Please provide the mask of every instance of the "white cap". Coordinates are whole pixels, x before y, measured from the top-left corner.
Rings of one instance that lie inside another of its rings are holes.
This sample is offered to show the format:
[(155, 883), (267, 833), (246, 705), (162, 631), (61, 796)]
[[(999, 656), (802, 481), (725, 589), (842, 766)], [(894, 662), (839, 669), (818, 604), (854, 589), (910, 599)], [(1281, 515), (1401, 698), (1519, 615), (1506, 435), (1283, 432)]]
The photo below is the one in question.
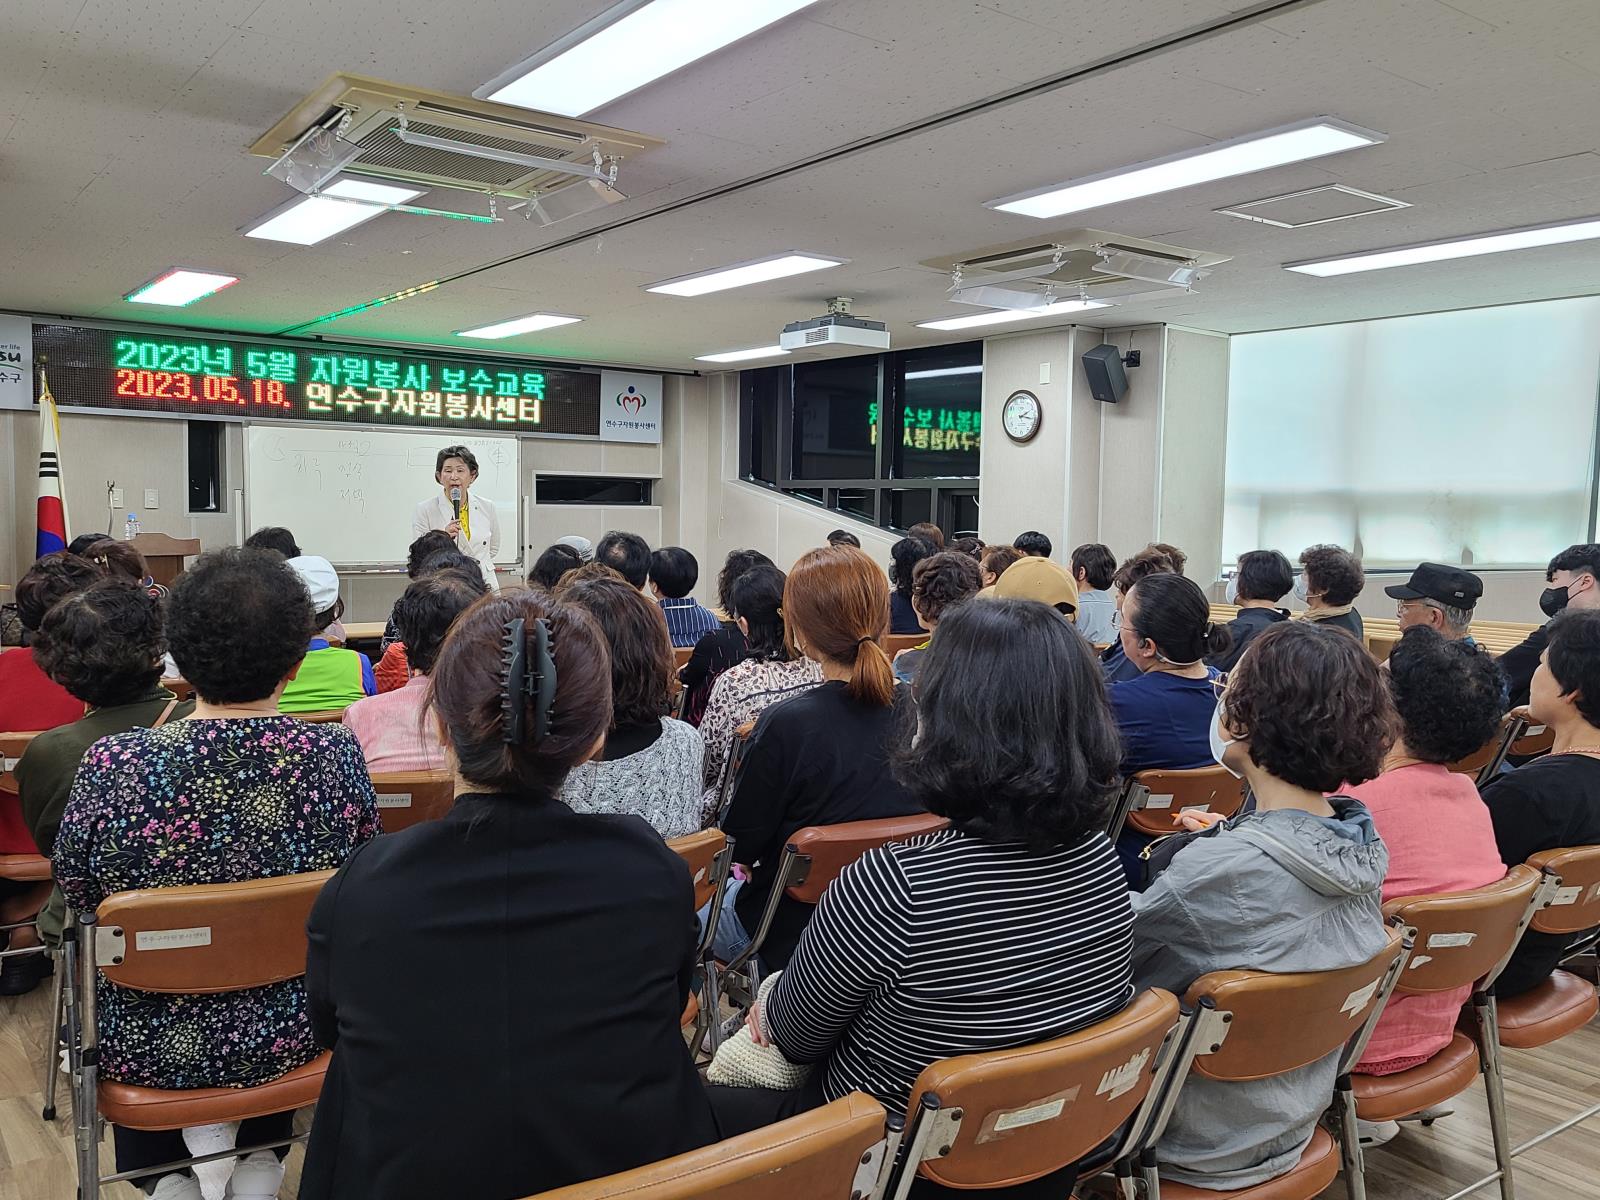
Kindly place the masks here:
[(557, 544), (565, 545), (575, 550), (586, 564), (593, 561), (595, 552), (593, 544), (590, 540), (580, 535), (565, 535), (557, 540)]
[(315, 612), (319, 614), (331, 609), (339, 598), (339, 582), (337, 574), (331, 563), (321, 556), (305, 555), (288, 560), (288, 565), (298, 576), (309, 592)]

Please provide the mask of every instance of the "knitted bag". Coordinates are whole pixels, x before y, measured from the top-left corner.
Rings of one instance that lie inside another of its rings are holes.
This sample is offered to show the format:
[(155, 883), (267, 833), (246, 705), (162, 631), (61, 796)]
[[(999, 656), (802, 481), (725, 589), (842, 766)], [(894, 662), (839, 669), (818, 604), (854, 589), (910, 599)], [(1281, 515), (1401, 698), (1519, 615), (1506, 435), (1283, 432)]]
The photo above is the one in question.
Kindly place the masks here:
[[(730, 1086), (792, 1090), (800, 1088), (810, 1075), (811, 1066), (790, 1063), (774, 1045), (761, 1046), (756, 1044), (747, 1024), (741, 1024), (737, 1031), (721, 1044), (707, 1070), (706, 1078), (709, 1083)], [(782, 972), (768, 976), (762, 983), (758, 995), (758, 1003), (763, 1005)]]

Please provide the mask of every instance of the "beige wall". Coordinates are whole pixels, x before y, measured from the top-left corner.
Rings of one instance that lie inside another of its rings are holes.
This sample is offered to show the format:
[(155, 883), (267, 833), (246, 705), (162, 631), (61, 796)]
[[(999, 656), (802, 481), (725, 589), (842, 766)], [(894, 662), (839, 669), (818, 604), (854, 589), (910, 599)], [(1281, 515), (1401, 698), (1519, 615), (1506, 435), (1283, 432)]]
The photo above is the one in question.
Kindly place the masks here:
[(1189, 556), (1188, 572), (1197, 579), (1206, 582), (1220, 575), (1228, 385), (1229, 347), (1227, 336), (1170, 328), (1166, 329), (1162, 382), (1163, 393), (1156, 539), (1182, 547)]

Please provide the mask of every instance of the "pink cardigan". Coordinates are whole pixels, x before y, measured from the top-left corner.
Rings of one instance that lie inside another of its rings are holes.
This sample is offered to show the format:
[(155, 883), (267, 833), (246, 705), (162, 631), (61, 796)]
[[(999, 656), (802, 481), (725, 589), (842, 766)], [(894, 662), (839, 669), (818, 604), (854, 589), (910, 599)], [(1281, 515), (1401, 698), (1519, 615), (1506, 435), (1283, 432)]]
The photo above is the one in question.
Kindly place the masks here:
[[(1389, 771), (1374, 780), (1345, 791), (1367, 805), (1378, 832), (1389, 850), (1389, 868), (1382, 890), (1382, 900), (1427, 893), (1471, 890), (1498, 881), (1506, 872), (1498, 852), (1491, 819), (1470, 776), (1452, 773), (1440, 764), (1411, 764)], [(1391, 997), (1357, 1070), (1370, 1074), (1388, 1074), (1417, 1065), (1449, 1044), (1461, 1008), (1470, 992), (1464, 988), (1438, 994)]]

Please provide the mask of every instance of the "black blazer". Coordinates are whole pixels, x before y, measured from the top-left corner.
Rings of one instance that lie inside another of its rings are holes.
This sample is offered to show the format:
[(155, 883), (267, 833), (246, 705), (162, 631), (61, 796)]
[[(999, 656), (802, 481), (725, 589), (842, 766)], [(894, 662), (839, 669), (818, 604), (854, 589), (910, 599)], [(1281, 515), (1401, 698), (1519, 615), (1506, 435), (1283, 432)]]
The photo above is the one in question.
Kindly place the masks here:
[(713, 1116), (679, 1027), (691, 982), (697, 929), (689, 871), (647, 824), (633, 816), (576, 814), (558, 801), (464, 795), (445, 818), (373, 840), (352, 855), (323, 891), (310, 917), (307, 986), (314, 1032), (334, 1054), (316, 1114), (300, 1188), (301, 1200), (510, 1200), (659, 1160), (718, 1140)]

